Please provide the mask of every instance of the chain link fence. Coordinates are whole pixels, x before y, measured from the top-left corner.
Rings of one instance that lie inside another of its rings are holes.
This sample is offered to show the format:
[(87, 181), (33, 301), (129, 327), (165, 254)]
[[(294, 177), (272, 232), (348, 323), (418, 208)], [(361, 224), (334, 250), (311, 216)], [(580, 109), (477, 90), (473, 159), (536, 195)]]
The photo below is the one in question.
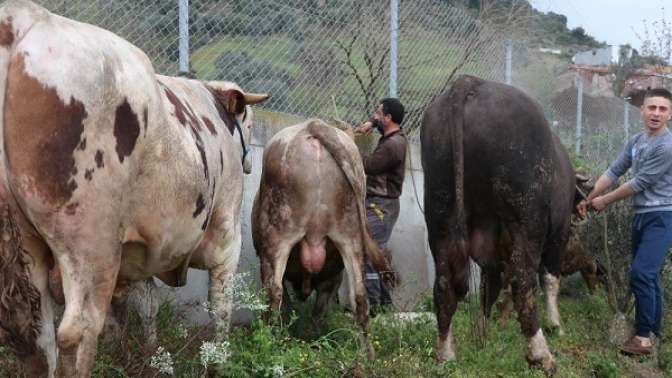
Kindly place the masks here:
[[(151, 59), (158, 74), (176, 75), (185, 65), (197, 79), (234, 81), (247, 91), (271, 93), (272, 99), (262, 105), (264, 109), (304, 117), (337, 117), (354, 124), (369, 116), (377, 100), (393, 92), (407, 107), (406, 127), (411, 130), (412, 140), (417, 143), (417, 131), (424, 107), (449, 86), (457, 74), (469, 74), (494, 81), (509, 82), (528, 93), (541, 104), (552, 128), (574, 155), (575, 164), (585, 166), (593, 177), (597, 177), (617, 155), (628, 137), (642, 129), (638, 110), (613, 93), (610, 76), (590, 71), (570, 69), (569, 57), (529, 44), (524, 14), (515, 9), (494, 14), (500, 23), (489, 22), (493, 18), (441, 0), (373, 0), (365, 2), (356, 0), (225, 0), (38, 0), (41, 4), (57, 14), (111, 30), (140, 47)], [(627, 248), (628, 233), (619, 232), (608, 237), (612, 244)], [(603, 251), (603, 239), (587, 238), (588, 251)]]
[[(409, 116), (406, 127), (417, 128), (424, 107), (449, 86), (457, 74), (469, 74), (494, 81), (507, 82), (522, 89), (540, 102), (554, 130), (572, 150), (582, 157), (603, 167), (623, 144), (626, 137), (639, 130), (638, 111), (608, 91), (609, 78), (569, 70), (567, 58), (528, 45), (525, 15), (510, 9), (497, 17), (507, 16), (518, 23), (511, 27), (501, 27), (489, 21), (494, 18), (439, 0), (396, 1), (384, 0), (361, 1), (295, 0), (218, 1), (210, 0), (38, 0), (41, 4), (57, 14), (111, 30), (140, 47), (150, 57), (158, 74), (177, 75), (182, 60), (197, 79), (234, 81), (246, 90), (272, 93), (272, 99), (263, 105), (265, 109), (302, 116), (338, 116), (353, 123), (367, 117), (378, 99), (389, 94), (391, 86), (406, 106)], [(396, 51), (395, 72), (390, 71), (390, 50)], [(184, 30), (180, 31), (180, 3), (183, 7)], [(391, 28), (391, 18), (398, 20), (395, 28)], [(181, 58), (180, 35), (184, 49)], [(510, 69), (507, 77), (507, 57)], [(390, 34), (396, 35), (394, 44)]]

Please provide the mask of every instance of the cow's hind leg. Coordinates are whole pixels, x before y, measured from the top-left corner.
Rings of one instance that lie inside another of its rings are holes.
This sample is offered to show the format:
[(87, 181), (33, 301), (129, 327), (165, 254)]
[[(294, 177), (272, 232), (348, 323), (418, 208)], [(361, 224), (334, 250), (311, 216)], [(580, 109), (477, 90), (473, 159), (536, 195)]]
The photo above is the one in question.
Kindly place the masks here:
[[(556, 332), (559, 335), (564, 335), (557, 301), (560, 288), (560, 279), (563, 268), (564, 255), (566, 251), (567, 241), (569, 233), (569, 225), (565, 225), (562, 229), (549, 237), (542, 256), (542, 267), (540, 267), (540, 282), (542, 282), (545, 299), (546, 310), (548, 321), (552, 331)], [(572, 267), (572, 272), (577, 270)], [(579, 256), (572, 256), (576, 259)], [(569, 252), (575, 254), (578, 252)]]
[(233, 309), (234, 293), (241, 289), (233, 286), (239, 282), (234, 280), (239, 260), (242, 243), (240, 229), (240, 224), (237, 224), (229, 242), (219, 251), (218, 264), (209, 267), (209, 299), (215, 319), (216, 329), (216, 341), (222, 341), (227, 338)]
[(340, 235), (330, 235), (342, 258), (348, 282), (350, 304), (355, 306), (355, 317), (357, 322), (361, 329), (360, 338), (360, 344), (365, 349), (368, 356), (371, 360), (375, 358), (375, 352), (368, 338), (369, 304), (366, 289), (364, 282), (365, 272), (364, 258), (362, 245), (359, 238), (353, 239)]
[(511, 280), (512, 293), (523, 335), (528, 339), (528, 350), (527, 359), (530, 365), (541, 366), (545, 372), (550, 373), (554, 371), (555, 365), (554, 359), (549, 349), (538, 321), (535, 296), (537, 271), (540, 261), (541, 244), (531, 241), (537, 238), (531, 237), (532, 233), (520, 227), (512, 226), (510, 230), (513, 243), (513, 250), (510, 263), (507, 268), (511, 270), (507, 273)]
[[(97, 345), (97, 339), (102, 329), (115, 286), (120, 262), (121, 247), (111, 234), (109, 238), (102, 237), (98, 231), (98, 236), (79, 243), (63, 244), (55, 242), (49, 244), (57, 257), (61, 269), (66, 303), (65, 311), (57, 332), (59, 354), (56, 375), (66, 377), (88, 377), (94, 365)], [(98, 240), (94, 244), (89, 240)]]
[(561, 336), (565, 334), (561, 324), (559, 309), (557, 304), (560, 285), (560, 277), (550, 273), (546, 272), (543, 275), (543, 288), (545, 296), (545, 301), (548, 320), (551, 328)]
[(192, 255), (189, 267), (209, 271), (209, 288), (208, 295), (210, 308), (216, 328), (215, 339), (221, 342), (227, 337), (233, 308), (233, 294), (237, 289), (233, 287), (235, 275), (239, 261), (242, 243), (240, 219), (237, 215), (237, 209), (231, 209), (215, 208), (211, 215), (211, 220), (208, 225), (203, 239)]
[(286, 233), (280, 238), (276, 238), (266, 237), (262, 249), (257, 252), (260, 257), (260, 267), (262, 284), (267, 292), (269, 303), (269, 308), (265, 315), (267, 321), (272, 321), (278, 319), (271, 319), (272, 313), (279, 314), (282, 309), (285, 290), (283, 288), (284, 275), (290, 254), (295, 244), (299, 242), (304, 235), (300, 233), (296, 233), (290, 234)]
[(430, 229), (429, 242), (435, 263), (436, 275), (434, 286), (434, 300), (437, 318), (438, 334), (436, 357), (439, 362), (455, 360), (455, 348), (452, 330), (452, 318), (457, 308), (458, 300), (463, 299), (468, 291), (469, 262), (465, 240), (460, 241), (452, 234)]

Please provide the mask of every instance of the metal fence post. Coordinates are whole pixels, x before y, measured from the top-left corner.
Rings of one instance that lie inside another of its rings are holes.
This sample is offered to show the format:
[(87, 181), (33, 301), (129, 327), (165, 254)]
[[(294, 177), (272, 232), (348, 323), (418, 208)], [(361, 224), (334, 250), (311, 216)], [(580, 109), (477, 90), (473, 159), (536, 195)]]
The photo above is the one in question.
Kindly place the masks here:
[(575, 148), (576, 155), (580, 155), (581, 148), (582, 130), (582, 117), (583, 95), (583, 81), (580, 74), (580, 70), (577, 69), (576, 75), (577, 97), (576, 122)]
[(389, 97), (397, 97), (397, 77), (398, 43), (398, 11), (399, 5), (398, 0), (390, 0), (390, 65), (389, 88)]
[(179, 6), (179, 73), (187, 73), (190, 71), (189, 56), (189, 0), (178, 0)]
[(629, 97), (625, 98), (624, 113), (624, 123), (625, 139), (626, 144), (629, 138), (629, 105)]
[(506, 43), (506, 57), (505, 76), (505, 80), (506, 84), (511, 85), (512, 83), (512, 40), (508, 39)]

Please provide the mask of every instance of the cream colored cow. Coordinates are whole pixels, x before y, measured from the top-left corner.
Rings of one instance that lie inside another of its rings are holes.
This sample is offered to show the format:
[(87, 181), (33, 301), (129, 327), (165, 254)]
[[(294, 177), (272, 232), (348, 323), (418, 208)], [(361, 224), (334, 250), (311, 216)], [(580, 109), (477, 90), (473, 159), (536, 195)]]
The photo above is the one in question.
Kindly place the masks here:
[[(265, 100), (268, 96), (245, 94), (235, 83), (208, 82), (156, 75), (147, 56), (135, 46), (109, 31), (54, 15), (30, 2), (9, 0), (0, 7), (0, 83), (1, 125), (0, 204), (2, 237), (0, 243), (0, 342), (15, 350), (31, 375), (45, 374), (69, 377), (89, 377), (94, 362), (97, 340), (113, 295), (122, 295), (130, 283), (155, 275), (170, 285), (184, 285), (188, 266), (210, 271), (210, 292), (221, 331), (226, 330), (231, 307), (223, 289), (237, 267), (241, 244), (239, 209), (241, 205), (245, 143), (249, 139), (252, 115), (249, 105)], [(65, 311), (58, 328), (54, 329), (54, 302), (65, 302)]]

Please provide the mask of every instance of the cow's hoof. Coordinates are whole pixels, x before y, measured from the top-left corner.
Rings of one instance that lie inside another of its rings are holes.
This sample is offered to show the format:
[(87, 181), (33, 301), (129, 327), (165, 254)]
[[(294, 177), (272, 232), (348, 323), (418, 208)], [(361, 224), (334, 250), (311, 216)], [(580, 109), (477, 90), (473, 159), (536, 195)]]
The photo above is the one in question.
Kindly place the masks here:
[(559, 336), (565, 336), (565, 332), (563, 327), (560, 325), (552, 325), (546, 330), (551, 334)]
[(527, 358), (528, 364), (532, 367), (538, 368), (542, 370), (547, 376), (552, 376), (556, 373), (556, 368), (555, 361), (552, 355), (550, 353), (540, 356), (535, 356), (528, 354)]
[(527, 363), (531, 366), (543, 370), (547, 377), (553, 376), (555, 373), (555, 360), (550, 353), (542, 358), (533, 359), (533, 357), (529, 355), (527, 357)]
[(367, 357), (371, 361), (375, 360), (375, 349), (374, 349), (372, 344), (368, 338), (369, 337), (363, 336), (365, 335), (360, 335), (359, 338), (359, 343), (360, 352), (362, 353), (366, 353)]
[(370, 343), (366, 346), (367, 352), (367, 356), (369, 360), (370, 361), (374, 361), (376, 357), (375, 349), (373, 347)]
[(452, 347), (447, 347), (449, 346), (439, 344), (436, 351), (436, 359), (438, 363), (441, 363), (455, 360), (456, 358), (455, 352)]
[(532, 366), (541, 368), (547, 375), (553, 375), (555, 371), (555, 363), (553, 355), (551, 354), (546, 342), (545, 338), (541, 329), (539, 329), (535, 335), (529, 339), (527, 359), (528, 363)]

